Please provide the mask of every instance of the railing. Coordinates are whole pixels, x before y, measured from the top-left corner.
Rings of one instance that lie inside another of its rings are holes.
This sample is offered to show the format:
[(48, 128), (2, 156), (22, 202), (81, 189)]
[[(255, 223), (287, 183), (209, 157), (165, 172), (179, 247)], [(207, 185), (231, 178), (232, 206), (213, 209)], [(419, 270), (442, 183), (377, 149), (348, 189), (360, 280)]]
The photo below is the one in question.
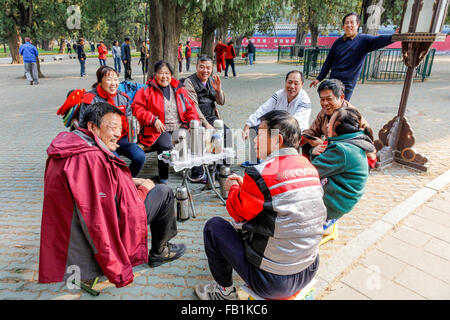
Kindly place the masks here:
[[(365, 58), (359, 79), (363, 83), (367, 81), (403, 81), (405, 77), (407, 68), (403, 61), (401, 49), (392, 48), (394, 49), (380, 49), (369, 53)], [(306, 79), (315, 79), (320, 72), (330, 49), (328, 48), (316, 48), (297, 46), (280, 46), (278, 50), (278, 63), (291, 63), (303, 65), (303, 72)], [(432, 48), (428, 53), (421, 63), (416, 67), (416, 71), (414, 75), (414, 79), (423, 81), (427, 78), (430, 77), (436, 49)]]

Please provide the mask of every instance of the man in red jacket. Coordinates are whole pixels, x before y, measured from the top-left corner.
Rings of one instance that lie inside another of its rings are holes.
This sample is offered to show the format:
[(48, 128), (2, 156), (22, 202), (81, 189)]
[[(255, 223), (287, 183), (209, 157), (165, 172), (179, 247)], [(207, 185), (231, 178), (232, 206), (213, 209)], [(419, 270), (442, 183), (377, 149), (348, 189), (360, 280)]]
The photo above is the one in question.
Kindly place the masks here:
[(219, 73), (223, 70), (225, 70), (225, 54), (227, 47), (227, 45), (223, 44), (221, 40), (219, 40), (218, 43), (215, 48), (214, 51), (216, 54), (216, 58), (217, 72)]
[[(92, 105), (86, 115), (86, 126), (71, 132), (61, 132), (52, 142), (47, 150), (48, 156), (44, 179), (44, 195), (39, 264), (39, 282), (44, 283), (64, 281), (71, 277), (69, 270), (78, 269), (80, 280), (90, 280), (103, 274), (117, 287), (125, 286), (133, 281), (133, 267), (147, 262), (153, 267), (180, 257), (185, 251), (185, 244), (176, 245), (167, 242), (177, 234), (176, 222), (173, 203), (174, 197), (172, 190), (164, 185), (154, 185), (151, 180), (132, 178), (127, 165), (115, 153), (122, 128), (121, 118), (122, 112), (114, 106), (103, 102)], [(147, 223), (151, 226), (152, 246), (148, 255), (147, 232)]]

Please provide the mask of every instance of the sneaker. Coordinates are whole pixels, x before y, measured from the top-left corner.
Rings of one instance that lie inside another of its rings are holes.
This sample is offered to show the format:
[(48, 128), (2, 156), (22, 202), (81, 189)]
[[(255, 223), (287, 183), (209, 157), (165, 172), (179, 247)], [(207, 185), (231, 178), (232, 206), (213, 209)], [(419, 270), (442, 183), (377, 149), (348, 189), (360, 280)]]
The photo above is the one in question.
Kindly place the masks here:
[(167, 243), (167, 245), (164, 249), (162, 253), (158, 254), (154, 253), (150, 250), (149, 256), (148, 263), (150, 267), (155, 267), (159, 266), (163, 264), (179, 258), (180, 257), (185, 253), (186, 247), (184, 244), (175, 244)]
[(212, 282), (205, 284), (199, 284), (195, 287), (195, 291), (200, 300), (238, 300), (239, 298), (235, 286), (230, 293), (226, 294), (225, 295), (224, 290), (217, 282)]
[(224, 76), (225, 79), (228, 79), (228, 76)]

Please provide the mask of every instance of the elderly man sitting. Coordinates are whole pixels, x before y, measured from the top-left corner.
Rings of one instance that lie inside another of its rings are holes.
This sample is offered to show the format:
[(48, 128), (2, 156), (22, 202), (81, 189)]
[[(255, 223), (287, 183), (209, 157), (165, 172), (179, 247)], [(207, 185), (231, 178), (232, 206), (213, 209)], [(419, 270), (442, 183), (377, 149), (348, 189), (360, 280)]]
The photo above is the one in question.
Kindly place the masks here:
[[(242, 137), (245, 141), (249, 136), (251, 130), (256, 133), (259, 125), (261, 116), (273, 110), (282, 110), (286, 111), (296, 119), (302, 131), (308, 128), (311, 111), (311, 102), (309, 97), (305, 90), (303, 89), (304, 79), (302, 72), (295, 70), (291, 70), (286, 74), (285, 81), (285, 88), (277, 91), (251, 115), (250, 115), (245, 124), (242, 133)], [(254, 158), (253, 161), (246, 161), (241, 165), (244, 167), (255, 165)], [(252, 151), (251, 159), (254, 155)], [(251, 148), (254, 147), (250, 142)]]
[[(39, 264), (39, 283), (61, 282), (70, 276), (65, 269), (73, 265), (79, 266), (81, 280), (90, 280), (103, 274), (117, 287), (123, 287), (133, 281), (132, 267), (148, 262), (151, 267), (179, 258), (185, 252), (185, 244), (177, 245), (168, 243), (177, 233), (173, 202), (174, 198), (172, 190), (164, 185), (154, 185), (151, 180), (133, 178), (125, 162), (118, 157), (114, 152), (119, 146), (117, 142), (121, 134), (122, 126), (121, 118), (123, 114), (118, 108), (103, 102), (93, 104), (85, 116), (86, 121), (85, 128), (79, 128), (72, 132), (60, 132), (47, 149), (48, 156), (44, 180), (44, 195)], [(152, 247), (148, 255), (147, 224), (150, 224)]]

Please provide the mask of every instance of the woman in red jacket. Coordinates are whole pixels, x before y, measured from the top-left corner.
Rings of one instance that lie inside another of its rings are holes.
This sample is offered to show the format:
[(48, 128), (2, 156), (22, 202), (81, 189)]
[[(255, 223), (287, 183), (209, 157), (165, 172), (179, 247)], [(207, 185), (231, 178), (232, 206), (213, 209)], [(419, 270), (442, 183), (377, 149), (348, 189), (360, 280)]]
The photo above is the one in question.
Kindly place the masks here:
[(228, 42), (227, 45), (225, 56), (226, 67), (225, 70), (225, 78), (228, 78), (228, 68), (231, 64), (231, 66), (234, 78), (235, 77), (237, 76), (236, 74), (234, 62), (234, 58), (236, 57), (236, 53), (233, 45), (234, 43), (232, 40)]
[[(188, 128), (190, 120), (199, 120), (195, 105), (180, 82), (172, 77), (174, 72), (173, 68), (169, 62), (162, 60), (155, 64), (153, 77), (146, 82), (148, 86), (137, 91), (132, 105), (133, 113), (137, 118), (142, 128), (138, 139), (143, 146), (145, 151), (155, 151), (159, 154), (164, 151), (173, 149), (171, 138), (171, 133), (181, 127)], [(164, 183), (168, 183), (168, 165), (162, 161), (158, 160), (158, 165), (160, 182)]]
[(106, 62), (108, 50), (103, 41), (100, 41), (100, 46), (99, 44), (98, 49), (99, 57), (98, 55), (100, 66), (106, 66)]

